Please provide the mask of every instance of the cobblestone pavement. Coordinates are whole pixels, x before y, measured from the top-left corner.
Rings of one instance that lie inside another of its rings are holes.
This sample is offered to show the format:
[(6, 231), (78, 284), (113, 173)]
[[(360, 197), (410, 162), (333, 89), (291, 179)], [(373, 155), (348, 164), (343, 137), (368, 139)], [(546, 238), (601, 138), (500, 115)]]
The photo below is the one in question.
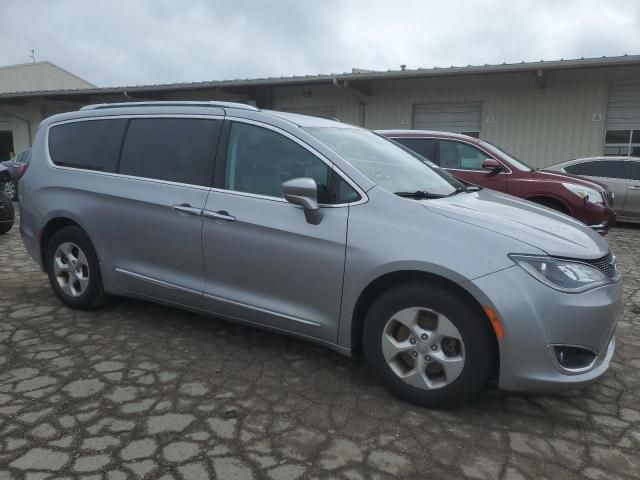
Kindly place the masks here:
[(0, 479), (76, 477), (118, 479), (138, 477), (248, 479), (334, 478), (338, 479), (439, 478), (588, 478), (597, 479), (640, 478), (640, 227), (617, 227), (608, 237), (625, 277), (625, 309), (617, 330), (618, 348), (610, 371), (597, 385), (555, 397), (515, 395), (493, 391), (465, 408), (451, 412), (430, 411), (402, 403), (383, 391), (363, 364), (307, 342), (143, 302), (122, 299), (101, 310), (87, 313), (65, 309), (54, 296), (44, 275), (26, 255), (16, 227), (8, 236), (0, 236)]

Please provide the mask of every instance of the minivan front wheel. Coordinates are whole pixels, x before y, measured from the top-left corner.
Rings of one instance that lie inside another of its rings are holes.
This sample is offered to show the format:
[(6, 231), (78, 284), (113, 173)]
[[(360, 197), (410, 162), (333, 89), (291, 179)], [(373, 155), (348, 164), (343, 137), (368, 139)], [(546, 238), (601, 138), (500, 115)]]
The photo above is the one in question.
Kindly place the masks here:
[(384, 385), (394, 394), (405, 401), (432, 408), (451, 408), (465, 402), (483, 390), (490, 376), (495, 354), (491, 331), (485, 318), (466, 298), (448, 289), (421, 283), (398, 285), (384, 292), (374, 303), (366, 316), (363, 335), (365, 353), (368, 361), (379, 375)]
[(86, 310), (98, 307), (104, 303), (105, 296), (102, 283), (97, 256), (89, 239), (79, 227), (69, 226), (60, 230), (53, 235), (47, 247), (47, 271), (50, 283), (54, 291), (64, 304), (72, 308)]

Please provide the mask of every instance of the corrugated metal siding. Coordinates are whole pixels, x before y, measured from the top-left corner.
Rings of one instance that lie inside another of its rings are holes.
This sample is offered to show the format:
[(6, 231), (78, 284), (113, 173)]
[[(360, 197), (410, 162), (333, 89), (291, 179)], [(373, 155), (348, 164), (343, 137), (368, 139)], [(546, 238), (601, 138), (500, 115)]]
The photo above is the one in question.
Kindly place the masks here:
[(57, 66), (47, 62), (36, 63), (4, 67), (0, 68), (0, 93), (41, 91), (48, 90), (69, 89), (92, 88), (94, 85)]
[(277, 87), (273, 89), (273, 109), (278, 110), (303, 113), (310, 112), (317, 115), (320, 109), (327, 112), (331, 111), (333, 116), (344, 122), (359, 125), (363, 124), (363, 110), (361, 104), (343, 91), (332, 85), (323, 85), (321, 86), (309, 86)]
[(473, 102), (469, 103), (448, 103), (414, 104), (413, 109), (412, 129), (426, 129), (446, 131), (458, 133), (465, 132), (480, 132), (482, 124), (482, 104), (478, 102)]
[(612, 130), (621, 130), (640, 129), (640, 78), (629, 78), (625, 79), (614, 80), (611, 85), (608, 104), (607, 117), (607, 129)]

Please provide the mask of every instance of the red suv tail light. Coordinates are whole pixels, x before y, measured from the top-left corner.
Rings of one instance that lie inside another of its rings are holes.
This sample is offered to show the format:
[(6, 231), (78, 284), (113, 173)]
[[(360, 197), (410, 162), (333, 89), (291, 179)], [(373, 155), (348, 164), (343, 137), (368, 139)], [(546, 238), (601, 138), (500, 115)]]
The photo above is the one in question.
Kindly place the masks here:
[(28, 165), (27, 163), (22, 163), (20, 164), (19, 164), (16, 170), (16, 179), (18, 180), (23, 176), (27, 169)]

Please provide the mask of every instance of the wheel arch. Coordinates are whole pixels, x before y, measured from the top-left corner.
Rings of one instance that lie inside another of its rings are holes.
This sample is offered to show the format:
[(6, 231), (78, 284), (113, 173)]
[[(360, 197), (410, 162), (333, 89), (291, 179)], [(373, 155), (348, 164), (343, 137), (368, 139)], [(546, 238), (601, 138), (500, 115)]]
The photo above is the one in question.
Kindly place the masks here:
[[(382, 275), (373, 280), (366, 286), (357, 299), (352, 315), (350, 344), (352, 355), (358, 357), (362, 357), (362, 336), (366, 315), (373, 302), (384, 292), (390, 288), (399, 284), (421, 282), (433, 285), (443, 286), (459, 294), (486, 321), (487, 328), (494, 332), (491, 322), (484, 310), (480, 301), (470, 292), (455, 282), (443, 276), (424, 271), (408, 270), (399, 270)], [(496, 374), (499, 363), (499, 345), (495, 334), (491, 335), (494, 340), (492, 348), (494, 348), (496, 357)]]
[(40, 234), (40, 256), (44, 270), (47, 271), (46, 252), (48, 244), (54, 234), (63, 228), (71, 226), (74, 226), (79, 228), (90, 238), (85, 228), (78, 222), (68, 216), (55, 216), (47, 221)]
[(534, 194), (523, 198), (529, 201), (536, 203), (543, 202), (549, 202), (558, 206), (560, 212), (572, 216), (572, 211), (568, 204), (563, 200), (553, 195), (545, 194)]

